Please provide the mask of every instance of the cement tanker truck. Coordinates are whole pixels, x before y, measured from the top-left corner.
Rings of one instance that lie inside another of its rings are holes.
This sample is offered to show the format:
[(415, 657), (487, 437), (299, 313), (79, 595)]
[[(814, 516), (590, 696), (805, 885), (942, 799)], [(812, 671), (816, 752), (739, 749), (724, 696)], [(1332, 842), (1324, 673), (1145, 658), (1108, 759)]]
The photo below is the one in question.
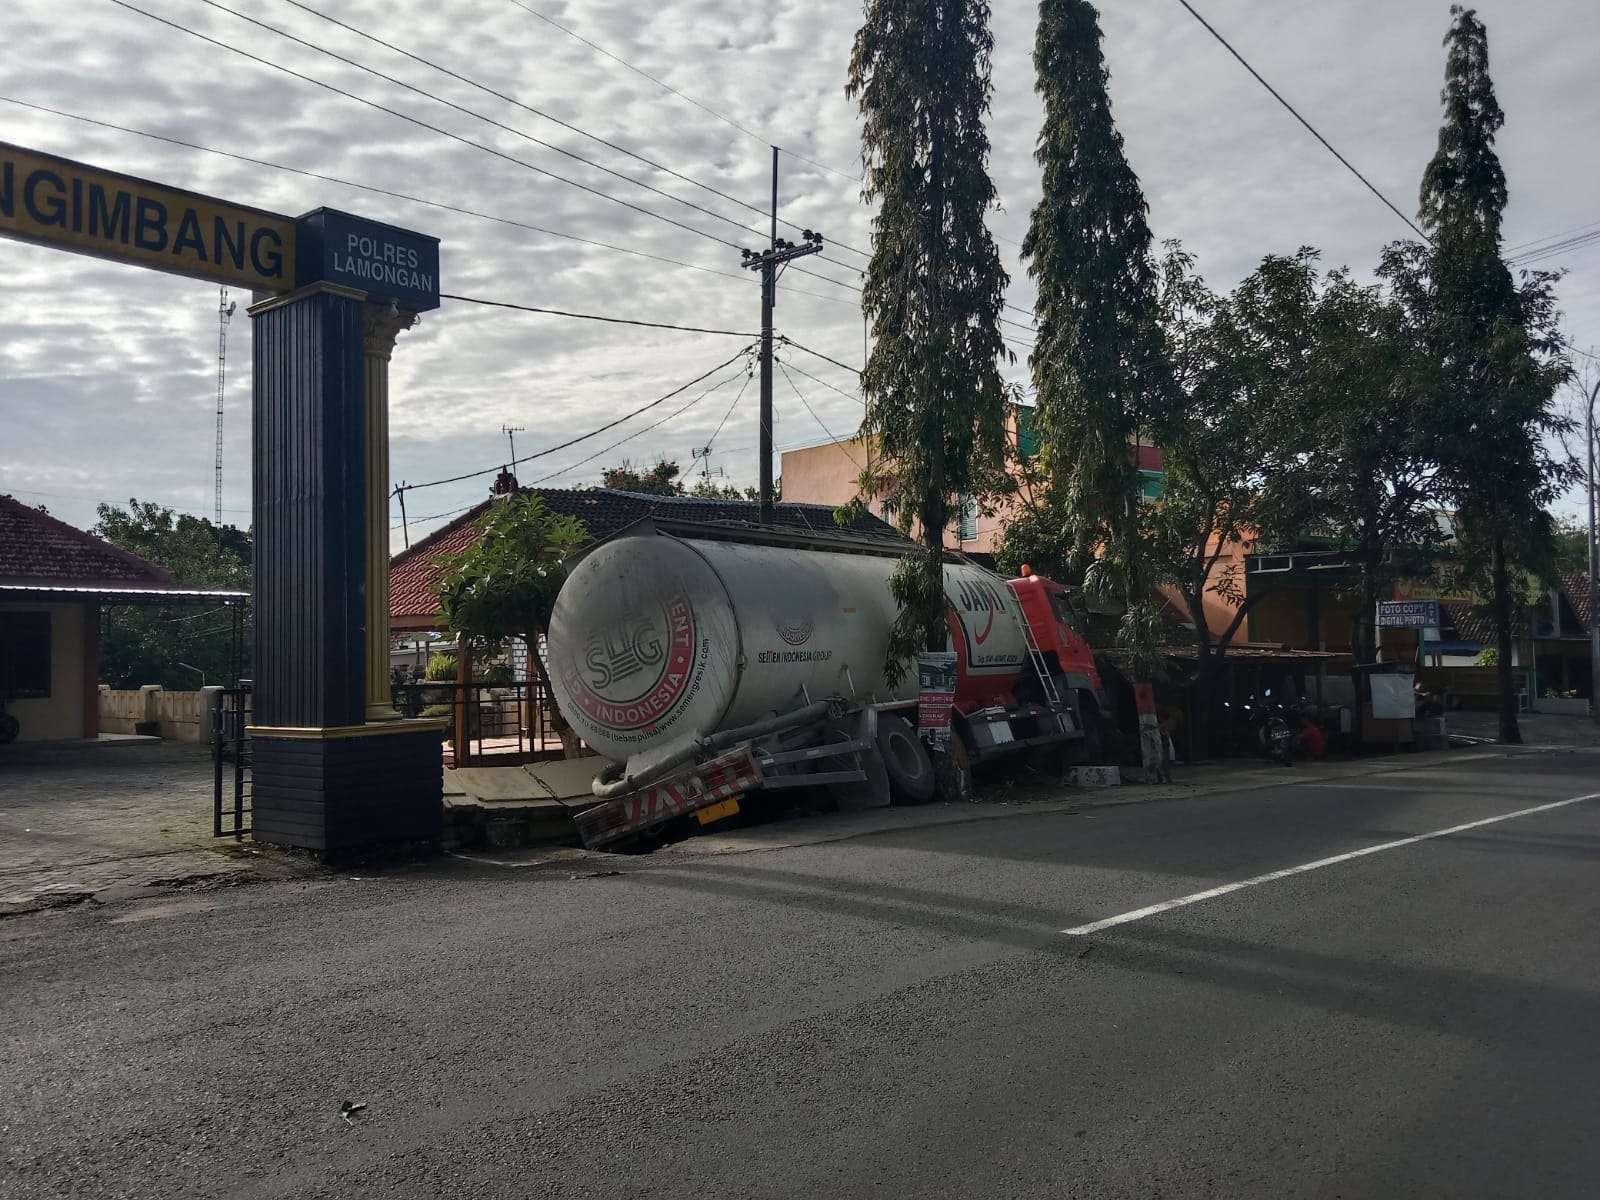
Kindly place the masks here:
[[(609, 760), (593, 784), (598, 803), (577, 818), (585, 845), (606, 845), (684, 817), (704, 825), (732, 814), (751, 793), (799, 787), (829, 787), (845, 808), (928, 800), (934, 792), (934, 766), (917, 730), (918, 676), (915, 663), (892, 685), (885, 674), (886, 650), (898, 607), (888, 583), (905, 543), (836, 533), (654, 521), (639, 523), (579, 554), (557, 599), (546, 644), (549, 677), (562, 710), (589, 747)], [(1096, 753), (1105, 699), (1090, 647), (1070, 629), (1062, 588), (1036, 576), (1008, 581), (966, 560), (952, 558), (944, 567), (949, 646), (957, 658), (950, 752), (957, 769), (1001, 755), (1051, 746), (1067, 747), (1083, 762)]]

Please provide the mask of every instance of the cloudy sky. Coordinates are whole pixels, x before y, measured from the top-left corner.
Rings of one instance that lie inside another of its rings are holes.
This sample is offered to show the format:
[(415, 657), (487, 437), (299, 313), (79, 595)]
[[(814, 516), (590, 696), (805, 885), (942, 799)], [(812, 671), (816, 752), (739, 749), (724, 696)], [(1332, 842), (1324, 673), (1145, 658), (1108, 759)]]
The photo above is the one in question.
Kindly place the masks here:
[[(830, 261), (801, 264), (831, 279), (786, 275), (776, 317), (780, 332), (846, 363), (862, 362), (862, 324), (854, 290), (871, 216), (858, 199), (858, 122), (842, 88), (860, 8), (856, 0), (662, 0), (649, 4), (569, 0), (131, 0), (128, 4), (678, 222), (672, 225), (203, 42), (108, 0), (10, 0), (0, 11), (6, 97), (412, 197), (405, 200), (0, 103), (0, 139), (293, 215), (326, 204), (441, 237), (443, 289), (472, 297), (738, 331), (757, 328), (760, 297), (734, 246), (757, 246), (769, 185), (768, 139), (833, 170), (783, 157), (780, 216), (826, 234)], [(212, 505), (217, 290), (212, 286), (15, 243), (0, 244), (0, 489), (89, 526), (96, 502), (138, 496), (209, 515)], [(1265, 254), (1316, 245), (1328, 261), (1366, 271), (1405, 226), (1345, 171), (1173, 0), (1120, 0), (1102, 5), (1116, 115), (1149, 200), (1155, 235), (1183, 239), (1214, 287), (1230, 287)], [(747, 339), (610, 326), (448, 302), (402, 338), (393, 366), (392, 477), (414, 483), (497, 464), (507, 456), (501, 425), (521, 426), (519, 455), (556, 444), (674, 389), (740, 351)], [(1201, 0), (1195, 5), (1400, 208), (1410, 213), (1439, 122), (1445, 0)], [(1593, 0), (1483, 0), (1496, 86), (1509, 120), (1499, 146), (1511, 183), (1508, 247), (1600, 223), (1600, 90), (1593, 81), (1600, 22)], [(992, 171), (1004, 205), (991, 222), (1011, 263), (1010, 318), (1025, 322), (1033, 294), (1015, 253), (1037, 191), (1032, 3), (996, 3)], [(520, 478), (581, 487), (619, 460), (672, 456), (688, 467), (740, 394), (736, 365), (612, 432), (522, 466)], [(793, 351), (793, 377), (775, 385), (780, 449), (854, 431), (861, 414), (850, 373)], [(248, 521), (250, 325), (242, 310), (230, 329), (224, 517)], [(1600, 343), (1600, 243), (1541, 264), (1571, 268), (1560, 289), (1570, 338), (1583, 348)], [(318, 10), (744, 202), (744, 208), (320, 20)], [(752, 384), (714, 441), (713, 463), (739, 484), (755, 479), (756, 408)], [(409, 493), (413, 538), (486, 493), (477, 480)], [(225, 6), (508, 125), (500, 129), (250, 24)], [(531, 8), (701, 102), (692, 105), (528, 12)], [(534, 137), (722, 215), (720, 220), (527, 140)]]

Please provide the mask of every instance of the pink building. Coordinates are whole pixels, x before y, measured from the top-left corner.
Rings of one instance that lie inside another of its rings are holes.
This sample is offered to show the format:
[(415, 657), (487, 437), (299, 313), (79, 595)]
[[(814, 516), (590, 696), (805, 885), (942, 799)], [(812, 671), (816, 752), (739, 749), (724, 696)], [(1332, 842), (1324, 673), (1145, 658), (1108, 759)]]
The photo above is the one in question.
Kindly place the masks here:
[[(784, 452), (780, 458), (783, 500), (839, 506), (858, 496), (858, 478), (875, 450), (860, 436), (853, 439), (822, 443)], [(1010, 516), (1006, 509), (988, 514), (979, 511), (977, 505), (969, 502), (952, 520), (946, 531), (946, 545), (968, 553), (993, 554)], [(1145, 481), (1145, 497), (1152, 499), (1161, 495), (1163, 471), (1160, 449), (1142, 445), (1137, 448), (1139, 469)], [(1031, 426), (1032, 408), (1017, 407), (1009, 424), (1008, 436), (1015, 438), (1024, 456), (1032, 452), (1038, 445)], [(869, 499), (870, 512), (892, 523), (896, 520), (892, 511), (885, 511), (883, 497), (876, 496)]]
[[(834, 506), (843, 505), (858, 495), (858, 480), (874, 449), (860, 436), (853, 439), (821, 443), (784, 452), (780, 460), (783, 500)], [(1010, 517), (1005, 509), (987, 515), (971, 503), (947, 526), (946, 545), (970, 554), (993, 555)], [(1146, 499), (1154, 500), (1162, 494), (1164, 471), (1160, 448), (1142, 444), (1135, 448)], [(1238, 610), (1224, 598), (1208, 591), (1204, 599), (1206, 623), (1215, 634), (1225, 630)], [(1032, 409), (1025, 407), (1015, 409), (1010, 433), (1026, 455), (1038, 445), (1031, 428)], [(1244, 544), (1225, 547), (1214, 580), (1234, 561), (1239, 575), (1243, 575)], [(1187, 611), (1176, 591), (1163, 586), (1160, 590), (1181, 620), (1188, 621)], [(895, 514), (886, 510), (882, 495), (868, 500), (871, 513), (894, 524)]]

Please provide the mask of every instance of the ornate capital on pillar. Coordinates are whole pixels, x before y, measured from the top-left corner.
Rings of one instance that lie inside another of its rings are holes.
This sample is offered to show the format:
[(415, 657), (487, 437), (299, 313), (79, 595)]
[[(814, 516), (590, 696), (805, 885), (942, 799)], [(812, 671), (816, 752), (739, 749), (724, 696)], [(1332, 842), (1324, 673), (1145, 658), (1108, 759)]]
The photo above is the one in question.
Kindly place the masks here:
[(386, 305), (367, 303), (363, 311), (363, 350), (367, 357), (380, 357), (386, 361), (391, 357), (397, 338), (400, 333), (413, 327), (419, 319), (416, 313), (392, 308)]

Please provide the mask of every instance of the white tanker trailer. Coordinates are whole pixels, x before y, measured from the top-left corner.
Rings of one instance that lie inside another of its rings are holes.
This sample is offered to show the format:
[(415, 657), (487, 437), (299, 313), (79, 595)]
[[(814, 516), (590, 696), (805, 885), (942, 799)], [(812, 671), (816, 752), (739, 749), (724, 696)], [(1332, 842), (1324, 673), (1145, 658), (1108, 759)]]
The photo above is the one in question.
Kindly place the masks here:
[[(586, 845), (602, 845), (694, 813), (703, 824), (738, 811), (740, 795), (757, 790), (827, 785), (849, 806), (928, 800), (934, 791), (934, 768), (916, 731), (917, 673), (912, 664), (897, 687), (886, 681), (886, 647), (898, 611), (888, 583), (904, 545), (846, 535), (644, 521), (587, 549), (572, 562), (549, 626), (546, 663), (560, 709), (589, 747), (611, 761), (594, 782), (598, 803), (577, 820)], [(1065, 626), (1059, 606), (1019, 604), (1018, 584), (1059, 589), (1037, 578), (1008, 582), (969, 562), (954, 559), (945, 565), (950, 645), (957, 657), (953, 758), (965, 762), (1044, 745), (1084, 742), (1085, 709), (1103, 701), (1088, 647)], [(1023, 613), (1037, 607), (1051, 626), (1038, 638)]]

